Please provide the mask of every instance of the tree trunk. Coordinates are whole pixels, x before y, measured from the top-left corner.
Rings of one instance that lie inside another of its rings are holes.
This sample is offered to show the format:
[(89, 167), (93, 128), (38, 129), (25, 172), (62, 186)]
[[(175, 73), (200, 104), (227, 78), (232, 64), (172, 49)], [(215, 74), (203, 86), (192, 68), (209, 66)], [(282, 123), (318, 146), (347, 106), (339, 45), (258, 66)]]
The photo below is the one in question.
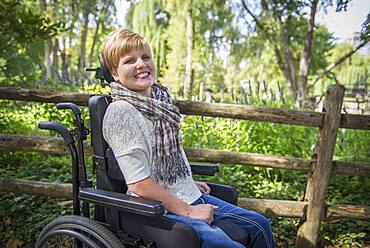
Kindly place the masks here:
[(303, 50), (300, 58), (299, 73), (298, 85), (299, 87), (299, 97), (303, 99), (303, 100), (307, 99), (308, 95), (307, 79), (309, 70), (311, 64), (312, 56), (312, 48), (313, 36), (315, 21), (316, 12), (318, 3), (318, 0), (314, 0), (312, 1), (310, 17), (308, 21), (308, 29), (306, 34), (304, 50)]
[[(291, 95), (295, 100), (297, 97), (297, 92), (298, 88), (297, 83), (296, 69), (291, 49), (290, 48), (289, 39), (285, 25), (289, 25), (289, 20), (291, 20), (291, 16), (289, 13), (285, 24), (282, 20), (281, 13), (274, 4), (272, 10), (269, 9), (269, 5), (265, 0), (261, 0), (261, 4), (266, 12), (272, 12), (275, 19), (279, 26), (280, 34), (280, 40), (283, 48), (279, 49), (279, 46), (276, 39), (275, 40), (276, 44), (273, 46), (277, 47), (276, 51), (275, 51), (275, 56), (279, 56), (284, 59), (283, 64), (280, 68), (288, 84), (288, 87)], [(277, 52), (279, 52), (279, 55), (276, 55)]]
[(90, 11), (90, 7), (87, 2), (83, 15), (83, 23), (81, 33), (80, 48), (80, 52), (78, 60), (78, 64), (79, 78), (80, 80), (84, 75), (84, 69), (86, 64), (85, 60), (86, 56), (86, 43), (88, 31), (88, 27)]
[(100, 25), (103, 23), (103, 19), (107, 12), (109, 7), (109, 2), (105, 2), (102, 7), (101, 10), (98, 9), (96, 17), (96, 28), (94, 33), (92, 45), (90, 51), (88, 65), (88, 67), (92, 67), (92, 63), (94, 59), (95, 53), (95, 48), (98, 38), (100, 27), (105, 25)]
[[(293, 97), (296, 95), (297, 87), (295, 77), (291, 77), (293, 72), (295, 76), (295, 70), (291, 70), (294, 68), (293, 60), (289, 63), (288, 63), (290, 55), (291, 61), (292, 57), (289, 53), (289, 49), (284, 53), (279, 47), (278, 42), (275, 37), (275, 34), (270, 33), (268, 30), (252, 12), (248, 7), (244, 0), (242, 0), (242, 5), (244, 8), (253, 19), (255, 21), (256, 25), (271, 44), (273, 48), (277, 64), (287, 82), (289, 91)], [(267, 1), (261, 1), (261, 4), (265, 11), (269, 11)], [(287, 40), (284, 45), (284, 46), (288, 46)], [(281, 33), (283, 39), (284, 34), (285, 33)], [(284, 55), (285, 61), (283, 58)]]
[(283, 30), (282, 23), (280, 23), (281, 29), (281, 38), (284, 45), (284, 55), (286, 66), (283, 67), (284, 70), (283, 73), (288, 83), (288, 85), (290, 92), (294, 99), (296, 99), (297, 95), (298, 85), (297, 87), (296, 76), (296, 70), (295, 68), (292, 54), (290, 50), (289, 41), (287, 36), (285, 32), (285, 30)]
[[(43, 64), (45, 71), (45, 79), (48, 80), (52, 78), (51, 60), (50, 57), (52, 50), (52, 43), (50, 39), (49, 39), (44, 42), (44, 60)], [(45, 13), (47, 10), (47, 5), (46, 0), (40, 0), (39, 3), (39, 4), (41, 11)]]
[(50, 60), (51, 50), (51, 40), (46, 40), (44, 44), (44, 63), (45, 75), (45, 79), (48, 80), (52, 79), (51, 58)]
[(96, 26), (93, 38), (93, 41), (91, 47), (89, 56), (88, 67), (92, 67), (92, 63), (94, 58), (95, 51), (95, 47), (97, 40), (99, 32), (101, 21), (100, 17), (99, 19), (98, 17), (96, 21)]
[(55, 82), (55, 80), (59, 80), (59, 58), (58, 53), (59, 47), (58, 40), (56, 37), (54, 40), (53, 38), (52, 45), (53, 50), (52, 53), (53, 54), (52, 61), (52, 78)]
[(192, 0), (188, 0), (186, 6), (186, 62), (185, 69), (184, 90), (184, 95), (186, 99), (191, 100), (192, 92), (192, 57), (193, 35), (193, 30), (192, 9)]
[(62, 72), (61, 77), (63, 82), (67, 82), (69, 83), (71, 82), (70, 78), (69, 69), (68, 59), (67, 50), (67, 45), (66, 38), (64, 37), (61, 38), (61, 43), (63, 44), (63, 48), (61, 50), (60, 48), (61, 58), (61, 64), (62, 62), (61, 68)]
[(72, 56), (71, 52), (68, 52), (67, 47), (69, 48), (73, 47), (73, 43), (75, 40), (75, 34), (74, 32), (77, 21), (78, 15), (76, 8), (76, 4), (73, 0), (71, 6), (70, 21), (69, 19), (68, 35), (63, 42), (67, 45), (63, 47), (66, 55), (65, 64), (65, 65), (67, 69), (68, 77), (68, 81), (71, 83), (76, 83), (76, 75), (72, 69)]

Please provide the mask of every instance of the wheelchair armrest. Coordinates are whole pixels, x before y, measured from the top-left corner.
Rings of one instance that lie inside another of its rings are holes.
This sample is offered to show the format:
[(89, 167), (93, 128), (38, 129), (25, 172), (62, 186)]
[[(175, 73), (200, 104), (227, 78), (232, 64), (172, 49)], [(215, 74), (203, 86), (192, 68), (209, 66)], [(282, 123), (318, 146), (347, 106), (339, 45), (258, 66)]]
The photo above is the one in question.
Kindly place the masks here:
[(99, 205), (114, 208), (126, 212), (152, 217), (158, 217), (163, 216), (165, 212), (165, 208), (161, 202), (140, 197), (130, 196), (125, 194), (98, 189), (92, 188), (81, 188), (79, 194), (79, 199), (85, 201)]
[(229, 185), (222, 184), (208, 181), (203, 181), (206, 182), (211, 189), (211, 195), (223, 200), (232, 204), (237, 205), (238, 201), (238, 194), (237, 190), (233, 187)]
[(193, 174), (201, 175), (214, 176), (215, 174), (215, 173), (219, 172), (219, 169), (217, 165), (203, 164), (198, 164), (190, 163), (191, 170)]

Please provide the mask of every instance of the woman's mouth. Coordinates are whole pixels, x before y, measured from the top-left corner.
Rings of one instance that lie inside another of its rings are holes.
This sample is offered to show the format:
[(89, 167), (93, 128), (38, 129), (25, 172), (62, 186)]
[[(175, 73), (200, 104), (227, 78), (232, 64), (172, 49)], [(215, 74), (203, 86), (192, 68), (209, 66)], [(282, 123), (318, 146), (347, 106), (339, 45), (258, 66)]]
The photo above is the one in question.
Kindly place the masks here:
[(148, 72), (141, 72), (135, 75), (135, 77), (139, 79), (144, 79), (148, 77), (149, 77), (150, 73)]

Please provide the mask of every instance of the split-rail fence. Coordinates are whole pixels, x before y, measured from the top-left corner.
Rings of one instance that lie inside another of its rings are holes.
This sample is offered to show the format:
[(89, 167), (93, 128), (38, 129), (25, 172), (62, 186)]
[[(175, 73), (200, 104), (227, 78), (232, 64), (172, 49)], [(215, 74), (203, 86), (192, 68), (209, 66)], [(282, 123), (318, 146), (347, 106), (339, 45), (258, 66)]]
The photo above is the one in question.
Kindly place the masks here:
[[(304, 221), (297, 232), (296, 247), (315, 247), (318, 241), (320, 226), (323, 221), (344, 218), (370, 220), (370, 206), (356, 205), (330, 205), (325, 203), (326, 194), (329, 178), (333, 175), (360, 176), (370, 177), (370, 163), (337, 161), (333, 157), (338, 129), (340, 128), (370, 130), (370, 115), (357, 115), (341, 113), (344, 95), (344, 87), (340, 85), (330, 85), (327, 90), (322, 112), (302, 111), (287, 109), (269, 108), (246, 105), (224, 104), (184, 101), (176, 101), (175, 104), (179, 107), (182, 114), (250, 120), (254, 121), (295, 125), (318, 128), (316, 144), (311, 159), (240, 152), (193, 148), (185, 148), (186, 153), (190, 161), (235, 164), (250, 166), (307, 171), (308, 179), (305, 191), (305, 199), (301, 201), (295, 201), (264, 199), (240, 198), (238, 204), (242, 207), (255, 210), (268, 216), (274, 216), (300, 218)], [(64, 155), (69, 154), (62, 139), (51, 137), (39, 137), (19, 135), (0, 134), (0, 151), (13, 151), (36, 152)], [(72, 93), (5, 87), (0, 87), (0, 99), (54, 103), (63, 102), (73, 102), (81, 106), (87, 106), (89, 94)], [(48, 183), (16, 179), (0, 178), (0, 191), (44, 195), (71, 198), (71, 184)], [(91, 155), (91, 147), (87, 143), (86, 148), (86, 154)]]

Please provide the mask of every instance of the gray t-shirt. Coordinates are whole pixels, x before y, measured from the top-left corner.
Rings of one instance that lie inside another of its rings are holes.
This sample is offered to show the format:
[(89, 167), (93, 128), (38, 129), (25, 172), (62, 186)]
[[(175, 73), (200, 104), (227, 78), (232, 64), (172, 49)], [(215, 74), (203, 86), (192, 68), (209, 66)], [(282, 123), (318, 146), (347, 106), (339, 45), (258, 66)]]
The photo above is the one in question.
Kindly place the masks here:
[[(117, 101), (110, 104), (107, 109), (103, 122), (103, 136), (113, 151), (127, 183), (130, 184), (140, 181), (150, 176), (155, 181), (154, 171), (152, 163), (152, 156), (155, 145), (154, 127), (152, 121), (148, 119), (143, 115), (132, 105), (125, 101)], [(191, 175), (183, 179), (178, 179), (173, 185), (169, 185), (164, 181), (156, 182), (161, 186), (180, 199), (190, 204), (200, 197), (201, 193), (195, 184)], [(184, 157), (186, 163), (190, 171), (190, 166), (182, 147), (181, 151)]]

